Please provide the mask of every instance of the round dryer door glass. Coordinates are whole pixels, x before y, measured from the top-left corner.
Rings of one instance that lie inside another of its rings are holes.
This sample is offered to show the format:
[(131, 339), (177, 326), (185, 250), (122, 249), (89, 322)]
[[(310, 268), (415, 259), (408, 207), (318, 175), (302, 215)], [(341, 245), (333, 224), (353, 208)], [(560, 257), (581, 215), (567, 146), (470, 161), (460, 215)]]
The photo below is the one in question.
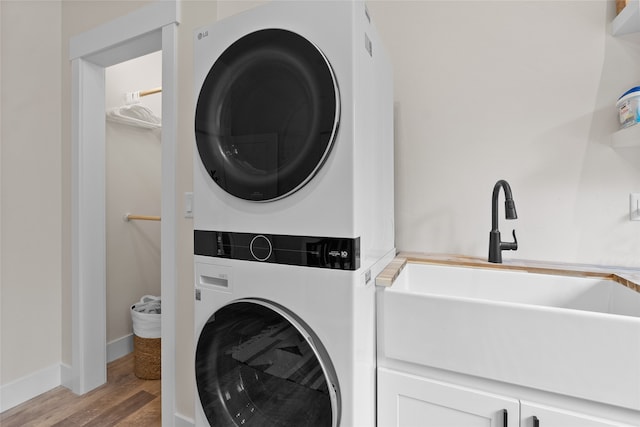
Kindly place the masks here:
[(210, 177), (225, 191), (239, 198), (255, 201), (275, 200), (289, 195), (304, 186), (321, 167), (330, 151), (337, 133), (340, 113), (338, 89), (332, 68), (321, 51), (306, 39), (292, 32), (278, 29), (267, 29), (248, 34), (229, 46), (214, 63), (203, 83), (196, 106), (195, 129), (197, 147), (203, 165)]
[(295, 427), (336, 427), (339, 423), (339, 391), (335, 373), (326, 353), (318, 341), (300, 321), (279, 307), (260, 300), (242, 300), (223, 307), (211, 316), (201, 332), (196, 349), (196, 380), (200, 403), (211, 426)]

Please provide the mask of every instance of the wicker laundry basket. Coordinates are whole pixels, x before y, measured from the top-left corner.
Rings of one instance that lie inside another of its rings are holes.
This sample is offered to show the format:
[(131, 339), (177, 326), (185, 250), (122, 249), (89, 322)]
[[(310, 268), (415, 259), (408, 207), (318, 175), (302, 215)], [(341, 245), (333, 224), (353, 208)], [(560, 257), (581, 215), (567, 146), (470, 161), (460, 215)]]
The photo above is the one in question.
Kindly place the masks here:
[(161, 378), (161, 338), (141, 338), (134, 334), (134, 372), (137, 378), (151, 380), (156, 380)]
[(134, 340), (134, 373), (138, 378), (150, 380), (156, 380), (161, 378), (161, 304), (160, 297), (146, 295), (137, 303), (131, 307), (131, 312), (133, 324)]

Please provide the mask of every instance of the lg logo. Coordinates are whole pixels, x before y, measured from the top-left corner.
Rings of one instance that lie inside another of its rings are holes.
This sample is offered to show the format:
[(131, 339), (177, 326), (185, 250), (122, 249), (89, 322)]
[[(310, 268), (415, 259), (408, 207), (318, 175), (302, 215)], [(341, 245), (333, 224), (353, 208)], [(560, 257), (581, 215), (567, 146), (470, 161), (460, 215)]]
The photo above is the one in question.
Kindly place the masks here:
[(345, 259), (349, 257), (349, 255), (348, 251), (330, 251), (329, 254), (329, 256), (334, 257), (339, 257)]
[(200, 40), (203, 38), (208, 36), (208, 31), (203, 31), (205, 32), (199, 32), (197, 36), (197, 39)]

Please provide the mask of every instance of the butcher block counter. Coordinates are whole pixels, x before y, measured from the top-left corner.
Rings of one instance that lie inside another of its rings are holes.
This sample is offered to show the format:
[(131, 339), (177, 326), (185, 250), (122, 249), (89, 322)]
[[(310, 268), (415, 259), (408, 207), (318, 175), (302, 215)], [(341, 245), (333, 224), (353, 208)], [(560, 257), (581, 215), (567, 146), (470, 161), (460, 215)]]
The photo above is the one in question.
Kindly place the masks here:
[(446, 265), (481, 268), (524, 271), (534, 273), (599, 278), (612, 280), (635, 291), (640, 293), (640, 270), (621, 267), (620, 268), (581, 264), (555, 263), (541, 261), (505, 260), (501, 264), (491, 263), (482, 258), (455, 254), (436, 254), (412, 252), (400, 252), (395, 258), (376, 278), (376, 286), (392, 287), (394, 281), (408, 262), (416, 263)]

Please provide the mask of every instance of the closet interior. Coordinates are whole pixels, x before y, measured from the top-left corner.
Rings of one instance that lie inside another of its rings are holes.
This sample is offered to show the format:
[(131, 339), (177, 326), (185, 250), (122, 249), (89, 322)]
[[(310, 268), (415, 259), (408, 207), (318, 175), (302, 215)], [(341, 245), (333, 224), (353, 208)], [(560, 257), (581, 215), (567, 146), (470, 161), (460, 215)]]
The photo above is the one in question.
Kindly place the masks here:
[(161, 160), (162, 52), (158, 51), (108, 68), (105, 75), (106, 145), (106, 287), (107, 363), (133, 352), (133, 329), (131, 307), (145, 295), (160, 296), (161, 282), (161, 230), (160, 226), (161, 194)]

